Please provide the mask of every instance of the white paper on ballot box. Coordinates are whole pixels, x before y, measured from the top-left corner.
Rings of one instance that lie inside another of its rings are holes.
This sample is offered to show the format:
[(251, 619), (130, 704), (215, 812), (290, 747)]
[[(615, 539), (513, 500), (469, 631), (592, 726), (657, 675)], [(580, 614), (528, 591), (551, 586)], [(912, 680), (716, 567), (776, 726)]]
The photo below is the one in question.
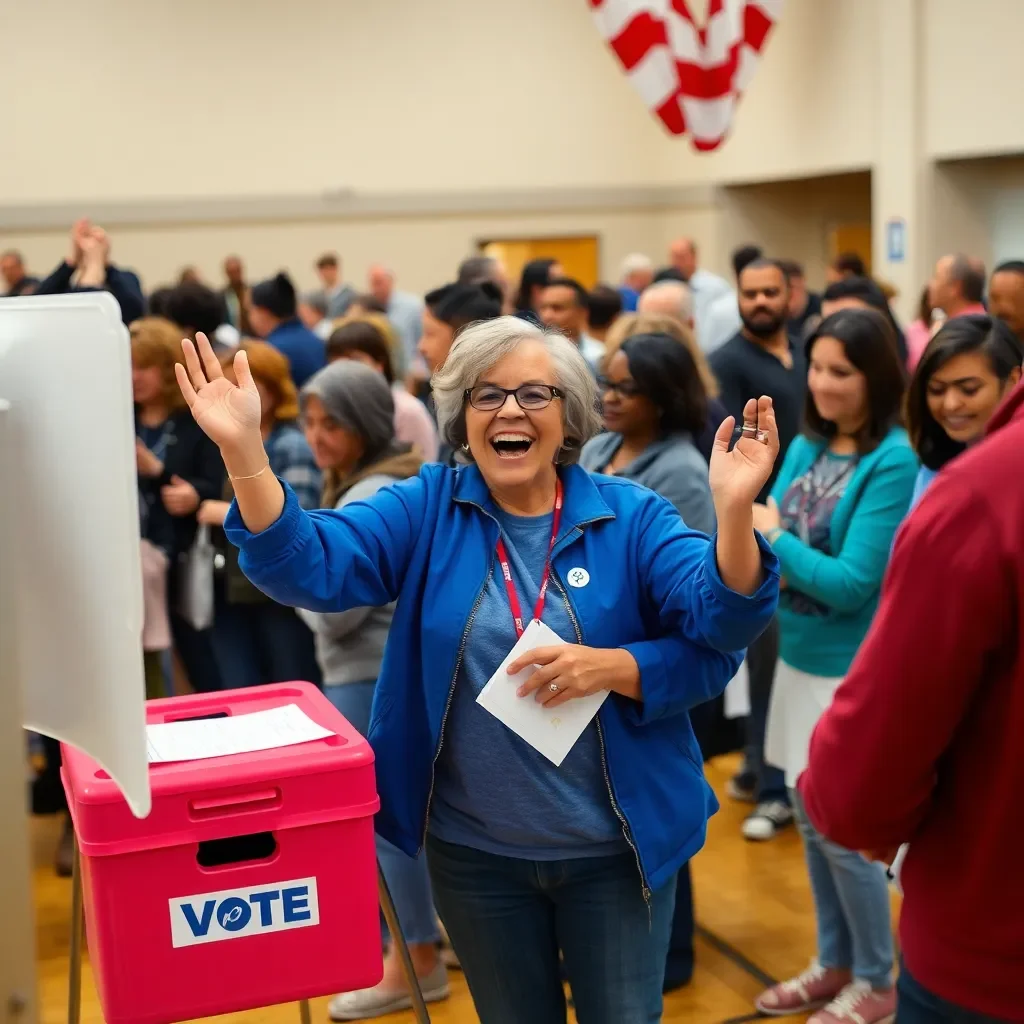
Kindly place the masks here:
[(539, 648), (563, 645), (565, 641), (540, 621), (533, 620), (478, 696), (476, 702), (556, 765), (560, 765), (599, 710), (608, 695), (608, 691), (570, 700), (551, 710), (537, 702), (533, 693), (523, 698), (517, 697), (517, 689), (536, 670), (534, 665), (513, 676), (508, 675), (507, 667), (521, 655)]

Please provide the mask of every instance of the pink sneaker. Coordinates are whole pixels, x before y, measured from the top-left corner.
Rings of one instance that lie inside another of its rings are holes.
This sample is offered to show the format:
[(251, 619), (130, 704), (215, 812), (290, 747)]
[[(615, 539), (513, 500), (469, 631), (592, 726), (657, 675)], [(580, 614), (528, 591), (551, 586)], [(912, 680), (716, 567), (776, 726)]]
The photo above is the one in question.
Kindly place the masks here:
[(762, 993), (755, 1001), (755, 1008), (763, 1014), (771, 1016), (784, 1016), (812, 1011), (827, 1005), (850, 985), (850, 970), (825, 968), (815, 959), (808, 968), (798, 976), (778, 984)]
[(855, 980), (842, 989), (836, 998), (810, 1019), (808, 1024), (890, 1024), (894, 1019), (896, 1008), (896, 991), (894, 986), (886, 990), (874, 990), (866, 980)]

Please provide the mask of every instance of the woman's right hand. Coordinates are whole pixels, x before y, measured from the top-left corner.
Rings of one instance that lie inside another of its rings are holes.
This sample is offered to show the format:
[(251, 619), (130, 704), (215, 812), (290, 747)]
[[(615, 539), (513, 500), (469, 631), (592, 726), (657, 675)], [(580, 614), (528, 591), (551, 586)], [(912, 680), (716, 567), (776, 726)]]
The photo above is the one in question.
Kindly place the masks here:
[(245, 352), (240, 350), (234, 356), (234, 374), (237, 384), (227, 379), (206, 335), (198, 332), (195, 345), (188, 338), (181, 341), (186, 365), (176, 364), (175, 371), (180, 388), (196, 422), (225, 455), (244, 459), (248, 455), (256, 456), (263, 451), (260, 398), (248, 365)]

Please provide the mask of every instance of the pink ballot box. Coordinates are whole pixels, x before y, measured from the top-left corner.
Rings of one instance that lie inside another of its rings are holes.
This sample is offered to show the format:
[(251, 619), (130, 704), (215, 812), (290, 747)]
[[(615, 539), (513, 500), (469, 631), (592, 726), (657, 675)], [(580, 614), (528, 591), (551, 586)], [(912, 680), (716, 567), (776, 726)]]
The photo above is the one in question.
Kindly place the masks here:
[[(295, 745), (150, 765), (153, 811), (147, 819), (137, 820), (106, 772), (74, 748), (64, 747), (63, 776), (80, 848), (89, 954), (107, 1024), (164, 1024), (376, 985), (383, 973), (373, 823), (378, 806), (371, 748), (314, 686), (292, 683), (148, 702), (149, 725), (200, 720), (206, 746), (246, 723), (223, 721), (259, 712), (273, 712), (256, 743), (281, 742), (289, 730), (273, 731), (278, 717), (306, 718), (331, 734)], [(203, 754), (202, 742), (189, 751), (190, 757)]]

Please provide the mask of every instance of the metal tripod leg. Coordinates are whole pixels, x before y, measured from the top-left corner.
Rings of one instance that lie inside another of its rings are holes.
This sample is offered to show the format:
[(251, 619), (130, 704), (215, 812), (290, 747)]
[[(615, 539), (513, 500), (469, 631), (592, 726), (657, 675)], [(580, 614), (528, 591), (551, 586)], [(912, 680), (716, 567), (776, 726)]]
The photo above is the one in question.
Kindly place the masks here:
[(401, 959), (404, 973), (411, 995), (414, 1013), (418, 1024), (430, 1024), (430, 1018), (406, 941), (402, 932), (394, 904), (382, 869), (378, 860), (378, 880), (379, 898), (392, 941), (397, 945)]
[(300, 1019), (300, 1024), (311, 1024), (311, 1013), (309, 999), (299, 1001)]
[(68, 1012), (68, 1024), (79, 1024), (81, 1013), (82, 979), (82, 965), (84, 926), (83, 901), (80, 852), (76, 836), (75, 835), (73, 849), (72, 895), (72, 911), (69, 966)]

